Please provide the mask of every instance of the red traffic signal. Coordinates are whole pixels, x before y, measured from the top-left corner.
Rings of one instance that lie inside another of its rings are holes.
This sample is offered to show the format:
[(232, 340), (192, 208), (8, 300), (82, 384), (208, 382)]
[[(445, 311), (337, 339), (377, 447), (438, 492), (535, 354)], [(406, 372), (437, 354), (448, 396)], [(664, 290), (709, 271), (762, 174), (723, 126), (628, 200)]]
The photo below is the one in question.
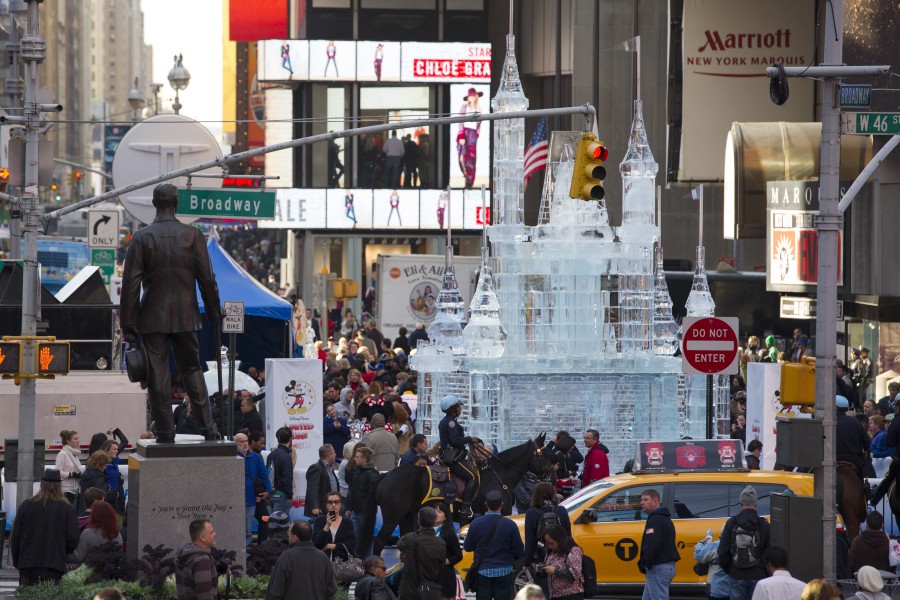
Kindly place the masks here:
[(583, 133), (577, 143), (574, 168), (570, 190), (570, 197), (586, 200), (600, 200), (604, 198), (605, 192), (602, 183), (608, 173), (602, 163), (608, 158), (609, 153), (603, 143), (598, 141), (592, 133)]
[(9, 181), (10, 174), (9, 170), (6, 168), (0, 168), (0, 181), (5, 182)]
[(74, 176), (76, 180), (78, 180), (82, 179), (82, 173), (79, 169), (74, 172)]
[(58, 341), (54, 342), (40, 342), (36, 345), (35, 352), (35, 369), (38, 374), (67, 374), (70, 370), (70, 345), (68, 341)]
[(10, 342), (0, 342), (0, 373), (5, 374), (17, 374), (21, 372), (21, 342), (15, 341)]

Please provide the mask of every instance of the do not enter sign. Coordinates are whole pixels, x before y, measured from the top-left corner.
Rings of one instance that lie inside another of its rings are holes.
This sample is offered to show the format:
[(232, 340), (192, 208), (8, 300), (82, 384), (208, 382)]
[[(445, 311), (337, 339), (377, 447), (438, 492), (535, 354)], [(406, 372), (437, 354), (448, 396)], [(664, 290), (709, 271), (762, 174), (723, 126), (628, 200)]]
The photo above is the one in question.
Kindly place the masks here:
[(718, 374), (733, 374), (737, 372), (739, 364), (738, 341), (738, 319), (734, 317), (684, 317), (683, 324), (682, 355), (683, 373), (711, 375)]

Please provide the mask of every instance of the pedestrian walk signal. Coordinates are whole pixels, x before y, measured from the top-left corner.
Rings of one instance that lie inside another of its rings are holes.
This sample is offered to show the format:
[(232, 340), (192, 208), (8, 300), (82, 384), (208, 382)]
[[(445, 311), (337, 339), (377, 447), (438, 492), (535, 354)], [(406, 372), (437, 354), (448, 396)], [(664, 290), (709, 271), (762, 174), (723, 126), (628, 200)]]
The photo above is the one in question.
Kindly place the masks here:
[(605, 192), (602, 183), (606, 176), (606, 169), (602, 164), (608, 157), (608, 151), (602, 142), (598, 141), (592, 133), (583, 133), (578, 142), (575, 155), (575, 163), (570, 190), (570, 197), (586, 200), (600, 200), (604, 198)]
[(21, 372), (21, 359), (22, 355), (21, 348), (21, 342), (14, 341), (10, 342), (0, 342), (0, 373), (5, 374), (17, 374)]
[(35, 371), (39, 374), (53, 375), (60, 374), (68, 374), (70, 370), (70, 343), (67, 341), (57, 341), (53, 342), (38, 342), (35, 349), (36, 361)]

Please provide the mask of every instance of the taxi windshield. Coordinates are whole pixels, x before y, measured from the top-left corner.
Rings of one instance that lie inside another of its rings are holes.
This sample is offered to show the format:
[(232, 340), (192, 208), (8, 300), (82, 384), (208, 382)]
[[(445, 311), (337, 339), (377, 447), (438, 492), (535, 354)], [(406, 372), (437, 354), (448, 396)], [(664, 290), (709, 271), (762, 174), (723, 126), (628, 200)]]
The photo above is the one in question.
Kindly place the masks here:
[(599, 480), (580, 490), (560, 503), (570, 513), (580, 507), (587, 502), (595, 498), (597, 491), (611, 487), (614, 483), (603, 480)]

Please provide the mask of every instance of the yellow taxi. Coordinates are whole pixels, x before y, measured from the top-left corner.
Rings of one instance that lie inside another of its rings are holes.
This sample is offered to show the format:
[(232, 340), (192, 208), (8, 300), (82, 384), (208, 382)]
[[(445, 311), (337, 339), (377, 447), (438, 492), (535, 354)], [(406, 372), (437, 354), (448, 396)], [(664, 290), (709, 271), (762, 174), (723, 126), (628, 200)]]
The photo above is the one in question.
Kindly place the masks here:
[[(727, 519), (740, 511), (739, 496), (744, 487), (752, 484), (758, 495), (758, 514), (769, 517), (771, 494), (788, 492), (798, 495), (813, 495), (813, 475), (778, 471), (751, 471), (746, 468), (740, 443), (736, 441), (734, 466), (723, 469), (719, 461), (709, 461), (708, 469), (691, 462), (687, 470), (666, 464), (649, 465), (637, 463), (636, 472), (618, 474), (593, 483), (562, 502), (569, 513), (574, 539), (596, 563), (599, 590), (603, 593), (634, 592), (644, 585), (645, 579), (638, 569), (641, 539), (647, 515), (641, 511), (640, 497), (643, 490), (654, 489), (660, 494), (661, 506), (668, 507), (676, 529), (676, 543), (682, 559), (677, 563), (673, 591), (694, 592), (706, 585), (706, 577), (695, 574), (693, 552), (696, 543), (702, 540), (710, 528), (716, 540)], [(682, 442), (664, 442), (666, 453), (677, 453), (678, 448), (690, 447), (706, 456), (717, 447), (718, 441), (686, 441)], [(472, 553), (467, 552), (457, 567), (464, 576), (472, 561)], [(524, 515), (509, 517), (517, 523), (524, 541)], [(460, 538), (464, 539), (467, 528), (460, 529)]]

